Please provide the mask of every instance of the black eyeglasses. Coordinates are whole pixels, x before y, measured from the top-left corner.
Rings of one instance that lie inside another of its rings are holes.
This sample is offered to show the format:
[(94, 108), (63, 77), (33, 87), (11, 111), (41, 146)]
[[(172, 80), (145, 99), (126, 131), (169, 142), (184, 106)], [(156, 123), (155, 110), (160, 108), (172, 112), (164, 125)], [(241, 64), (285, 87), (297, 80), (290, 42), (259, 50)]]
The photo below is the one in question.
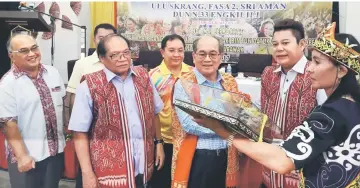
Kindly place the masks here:
[(122, 52), (118, 52), (113, 54), (109, 56), (111, 60), (114, 60), (121, 59), (122, 55), (123, 56), (126, 58), (130, 57), (131, 53), (131, 52), (130, 50), (126, 50)]

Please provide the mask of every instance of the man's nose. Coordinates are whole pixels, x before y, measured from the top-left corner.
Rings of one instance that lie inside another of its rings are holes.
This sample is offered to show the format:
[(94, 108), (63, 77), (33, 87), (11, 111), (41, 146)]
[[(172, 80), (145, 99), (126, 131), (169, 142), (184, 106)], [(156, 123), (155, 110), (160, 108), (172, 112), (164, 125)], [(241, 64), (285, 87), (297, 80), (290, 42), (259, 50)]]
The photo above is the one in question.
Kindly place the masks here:
[(210, 54), (206, 54), (204, 61), (211, 61)]
[(279, 46), (278, 44), (275, 48), (276, 51), (282, 51), (283, 50), (283, 46), (279, 44)]

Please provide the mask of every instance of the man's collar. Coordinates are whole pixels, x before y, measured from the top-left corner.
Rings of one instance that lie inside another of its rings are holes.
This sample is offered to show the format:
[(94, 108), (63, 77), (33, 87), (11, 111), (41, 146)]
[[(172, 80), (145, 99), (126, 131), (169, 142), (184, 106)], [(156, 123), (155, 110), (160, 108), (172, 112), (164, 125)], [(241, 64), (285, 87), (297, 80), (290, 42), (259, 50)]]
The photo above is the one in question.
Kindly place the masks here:
[(281, 66), (279, 66), (272, 72), (277, 73), (281, 71)]
[[(105, 73), (107, 81), (109, 82), (116, 77), (120, 77), (118, 78), (121, 79), (120, 76), (117, 75), (105, 67), (103, 68), (105, 69), (103, 69)], [(132, 74), (136, 76), (138, 76), (136, 72), (134, 71), (133, 70), (133, 66), (130, 66), (129, 71), (127, 77), (131, 76)]]
[[(202, 84), (207, 81), (210, 82), (210, 81), (205, 78), (197, 69), (198, 68), (194, 68), (194, 72), (197, 78), (197, 82), (200, 84)], [(217, 72), (217, 77), (216, 82), (221, 82), (219, 81), (223, 80), (222, 76), (218, 70)]]
[[(164, 60), (163, 60), (161, 64), (159, 66), (160, 73), (163, 75), (167, 75), (172, 74), (168, 68), (167, 67)], [(183, 73), (191, 71), (190, 70), (188, 65), (183, 62), (181, 64), (181, 71), (179, 72)]]
[(88, 57), (92, 57), (90, 58), (94, 60), (90, 62), (93, 64), (100, 63), (101, 63), (100, 59), (99, 58), (96, 49), (91, 56)]
[[(28, 73), (22, 70), (13, 63), (12, 64), (13, 73), (15, 77), (15, 79), (17, 79), (24, 75), (28, 75)], [(45, 66), (41, 65), (43, 64), (41, 62), (39, 65), (39, 70), (38, 77), (42, 77), (43, 73), (47, 72), (47, 68), (46, 70)]]
[[(291, 70), (301, 74), (304, 74), (306, 65), (308, 61), (306, 57), (305, 56), (304, 54), (301, 59), (295, 64)], [(273, 71), (273, 72), (277, 73), (278, 72), (282, 72), (282, 68), (280, 65), (278, 68)]]

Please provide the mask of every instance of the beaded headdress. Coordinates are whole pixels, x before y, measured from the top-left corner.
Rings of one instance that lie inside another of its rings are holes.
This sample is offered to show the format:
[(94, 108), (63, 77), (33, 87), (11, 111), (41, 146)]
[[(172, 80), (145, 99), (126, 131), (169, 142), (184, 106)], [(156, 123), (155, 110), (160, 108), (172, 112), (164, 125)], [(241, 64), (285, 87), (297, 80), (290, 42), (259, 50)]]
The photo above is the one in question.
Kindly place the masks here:
[(335, 30), (336, 24), (334, 21), (333, 23), (324, 29), (316, 40), (313, 46), (315, 48), (319, 51), (340, 63), (345, 66), (354, 71), (358, 74), (360, 73), (360, 54), (351, 48), (358, 45), (356, 44), (349, 44), (349, 41), (347, 37), (346, 41), (345, 44), (344, 44), (340, 42), (335, 39)]

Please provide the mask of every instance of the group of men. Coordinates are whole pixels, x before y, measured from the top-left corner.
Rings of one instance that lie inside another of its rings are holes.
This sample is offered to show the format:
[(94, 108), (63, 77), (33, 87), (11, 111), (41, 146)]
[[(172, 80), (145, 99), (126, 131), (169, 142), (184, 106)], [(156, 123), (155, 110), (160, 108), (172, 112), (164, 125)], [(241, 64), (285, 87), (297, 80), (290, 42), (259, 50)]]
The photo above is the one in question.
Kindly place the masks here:
[[(7, 153), (11, 185), (15, 188), (42, 187), (47, 188), (58, 187), (64, 168), (64, 152), (65, 142), (64, 133), (67, 129), (72, 132), (77, 156), (80, 164), (80, 172), (77, 178), (77, 187), (117, 187), (186, 188), (253, 187), (250, 178), (263, 175), (263, 182), (258, 182), (257, 187), (298, 187), (298, 178), (296, 172), (283, 176), (265, 169), (250, 175), (246, 174), (257, 164), (236, 151), (229, 143), (231, 138), (223, 140), (212, 131), (197, 124), (190, 115), (172, 105), (174, 97), (204, 105), (207, 97), (201, 90), (191, 91), (184, 85), (185, 81), (233, 92), (240, 92), (235, 78), (229, 74), (218, 71), (224, 51), (224, 44), (221, 39), (211, 36), (202, 36), (193, 42), (193, 67), (184, 63), (185, 41), (181, 36), (175, 34), (166, 36), (162, 41), (160, 50), (163, 60), (160, 65), (149, 72), (141, 67), (132, 65), (129, 41), (117, 33), (111, 24), (99, 24), (94, 31), (94, 38), (97, 48), (93, 55), (77, 61), (65, 92), (64, 84), (58, 72), (55, 68), (40, 63), (41, 54), (34, 38), (23, 34), (16, 35), (9, 39), (8, 50), (12, 63), (12, 69), (0, 80), (0, 124), (7, 141)], [(298, 22), (288, 19), (276, 23), (272, 41), (274, 50), (273, 57), (279, 66), (266, 67), (262, 75), (261, 108), (281, 129), (285, 137), (298, 125), (316, 105), (327, 99), (323, 90), (313, 90), (310, 85), (311, 81), (305, 70), (309, 63), (304, 54), (306, 47), (303, 26)]]

